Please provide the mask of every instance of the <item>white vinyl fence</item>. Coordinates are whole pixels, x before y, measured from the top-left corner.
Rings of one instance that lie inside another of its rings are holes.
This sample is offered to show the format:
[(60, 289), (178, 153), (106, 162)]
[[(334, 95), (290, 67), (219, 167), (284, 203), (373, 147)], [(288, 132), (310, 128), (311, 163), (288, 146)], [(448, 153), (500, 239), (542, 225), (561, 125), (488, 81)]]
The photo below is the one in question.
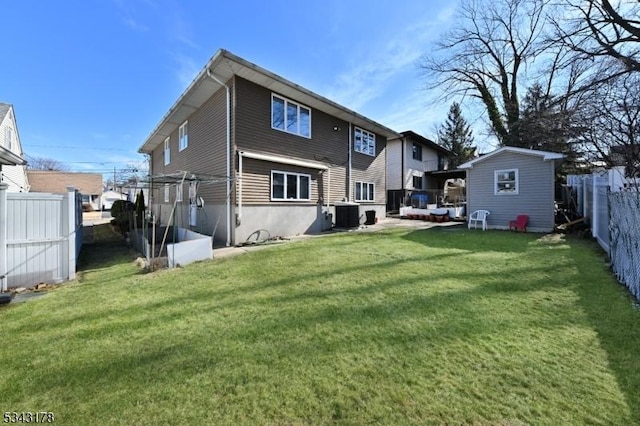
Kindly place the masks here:
[(619, 281), (628, 287), (634, 296), (640, 300), (640, 192), (635, 185), (615, 185), (617, 170), (589, 175), (576, 175), (568, 176), (567, 182), (576, 192), (578, 203), (578, 211), (589, 225), (593, 236), (610, 257), (613, 271)]
[(71, 187), (66, 194), (32, 193), (7, 193), (6, 188), (0, 183), (0, 284), (2, 291), (17, 287), (31, 287), (39, 283), (56, 283), (74, 279), (76, 271), (76, 261), (82, 245), (82, 206), (81, 195)]

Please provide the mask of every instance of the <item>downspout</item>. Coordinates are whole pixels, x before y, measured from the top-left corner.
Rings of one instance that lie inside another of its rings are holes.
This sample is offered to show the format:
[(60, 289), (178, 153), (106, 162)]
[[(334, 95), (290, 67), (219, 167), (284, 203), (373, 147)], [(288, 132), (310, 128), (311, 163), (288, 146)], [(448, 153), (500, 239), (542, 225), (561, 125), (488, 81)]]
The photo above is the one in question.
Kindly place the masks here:
[(243, 189), (242, 185), (243, 179), (242, 181), (243, 167), (243, 158), (244, 152), (240, 150), (239, 154), (238, 173), (238, 200), (237, 219), (237, 223), (241, 223), (242, 215), (242, 199)]
[(230, 117), (230, 89), (228, 85), (220, 80), (210, 71), (209, 67), (207, 67), (207, 76), (219, 84), (225, 87), (226, 91), (226, 198), (227, 234), (226, 246), (231, 246), (231, 228), (232, 224), (231, 217), (231, 133), (230, 124), (231, 126)]
[(352, 197), (351, 198), (352, 188), (352, 124), (353, 123), (349, 122), (349, 130), (348, 141), (349, 145), (348, 156), (348, 182), (347, 197), (347, 201), (351, 201)]

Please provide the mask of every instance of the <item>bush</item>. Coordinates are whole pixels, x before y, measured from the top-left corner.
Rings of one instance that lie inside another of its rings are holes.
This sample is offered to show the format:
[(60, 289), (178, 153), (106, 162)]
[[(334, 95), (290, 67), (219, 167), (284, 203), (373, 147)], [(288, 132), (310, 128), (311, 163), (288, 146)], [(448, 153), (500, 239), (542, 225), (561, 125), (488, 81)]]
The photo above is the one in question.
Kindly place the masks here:
[(130, 218), (134, 209), (134, 205), (132, 202), (125, 200), (115, 200), (111, 208), (111, 215), (114, 219), (115, 225), (119, 227), (120, 231), (123, 233), (129, 230), (130, 226)]

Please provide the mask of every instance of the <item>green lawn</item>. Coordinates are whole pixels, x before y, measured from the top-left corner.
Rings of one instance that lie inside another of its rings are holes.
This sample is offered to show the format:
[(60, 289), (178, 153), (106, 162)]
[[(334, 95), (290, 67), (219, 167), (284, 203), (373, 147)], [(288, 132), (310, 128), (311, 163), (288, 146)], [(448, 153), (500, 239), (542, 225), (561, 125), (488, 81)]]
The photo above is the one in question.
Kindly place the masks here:
[(284, 244), (231, 258), (193, 264), (183, 268), (143, 275), (132, 262), (134, 256), (104, 228), (97, 235), (101, 243), (84, 247), (81, 278), (52, 292), (44, 298), (0, 308), (2, 324), (0, 403), (2, 411), (53, 411), (59, 424), (334, 424), (550, 424), (598, 424), (627, 425), (640, 423), (640, 314), (625, 290), (611, 276), (597, 246), (591, 241), (564, 237), (446, 228), (426, 230), (398, 229), (367, 233), (347, 233)]

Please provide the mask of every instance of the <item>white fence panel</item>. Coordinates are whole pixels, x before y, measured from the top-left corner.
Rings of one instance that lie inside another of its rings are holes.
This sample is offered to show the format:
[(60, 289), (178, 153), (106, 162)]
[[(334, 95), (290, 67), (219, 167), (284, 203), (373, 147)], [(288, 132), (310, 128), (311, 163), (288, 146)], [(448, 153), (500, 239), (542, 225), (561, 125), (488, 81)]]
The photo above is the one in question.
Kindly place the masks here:
[(75, 278), (75, 266), (82, 242), (82, 215), (80, 197), (75, 191), (71, 190), (66, 194), (30, 193), (5, 193), (5, 207), (6, 239), (2, 243), (6, 248), (6, 258), (4, 262), (6, 268), (4, 286), (8, 288), (24, 286), (29, 287), (39, 283), (56, 283)]

